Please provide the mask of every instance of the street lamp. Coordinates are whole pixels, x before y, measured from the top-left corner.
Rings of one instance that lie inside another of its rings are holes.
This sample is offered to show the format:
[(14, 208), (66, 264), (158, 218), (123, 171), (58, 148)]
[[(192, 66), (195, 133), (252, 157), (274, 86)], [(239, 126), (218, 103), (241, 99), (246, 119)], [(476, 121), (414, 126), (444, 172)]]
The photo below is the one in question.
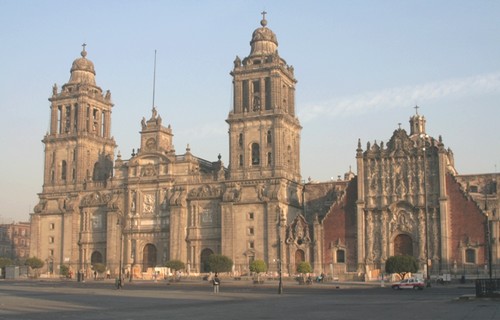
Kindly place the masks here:
[(423, 151), (423, 156), (424, 178), (424, 195), (425, 225), (425, 247), (426, 269), (426, 286), (431, 288), (430, 273), (429, 249), (428, 232), (428, 205), (427, 182), (427, 168), (426, 164), (427, 160), (426, 151), (426, 138), (429, 137), (425, 134), (421, 134), (420, 136), (423, 140), (424, 145), (422, 149)]
[(485, 195), (485, 206), (486, 226), (486, 236), (487, 243), (488, 264), (489, 276), (490, 282), (492, 279), (492, 248), (490, 232), (490, 226), (488, 212), (488, 207), (487, 198), (488, 192), (487, 194), (486, 186), (484, 191)]
[(122, 223), (121, 218), (118, 218), (117, 222), (117, 226), (119, 226), (120, 238), (119, 260), (119, 277), (117, 283), (117, 289), (121, 288), (122, 286), (122, 267), (123, 247), (123, 227)]
[(277, 260), (278, 264), (278, 273), (279, 279), (278, 294), (282, 294), (283, 293), (282, 272), (282, 242), (281, 233), (283, 225), (284, 219), (281, 215), (281, 212), (279, 212), (280, 216), (279, 215), (278, 234), (278, 256), (279, 256)]

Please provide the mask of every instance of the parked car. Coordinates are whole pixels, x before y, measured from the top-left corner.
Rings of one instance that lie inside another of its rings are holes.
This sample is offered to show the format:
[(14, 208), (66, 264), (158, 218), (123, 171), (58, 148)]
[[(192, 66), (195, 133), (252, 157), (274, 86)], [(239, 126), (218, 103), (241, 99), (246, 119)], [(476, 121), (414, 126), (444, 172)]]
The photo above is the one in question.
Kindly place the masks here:
[(405, 289), (423, 290), (425, 286), (425, 284), (424, 280), (416, 278), (409, 278), (401, 281), (392, 285), (392, 289), (396, 290)]

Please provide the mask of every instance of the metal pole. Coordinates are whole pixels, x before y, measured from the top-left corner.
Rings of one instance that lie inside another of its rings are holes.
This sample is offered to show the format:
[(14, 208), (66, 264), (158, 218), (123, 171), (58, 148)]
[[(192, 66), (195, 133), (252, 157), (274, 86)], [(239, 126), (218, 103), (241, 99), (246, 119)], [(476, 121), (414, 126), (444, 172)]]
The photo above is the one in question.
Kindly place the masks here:
[(120, 242), (119, 261), (119, 271), (118, 288), (121, 288), (122, 284), (122, 264), (123, 246), (123, 226), (121, 221), (119, 217), (117, 225), (119, 226), (120, 238)]
[(487, 247), (488, 253), (487, 251), (488, 257), (488, 262), (489, 278), (491, 282), (492, 276), (492, 248), (490, 231), (490, 227), (488, 213), (487, 194), (486, 187), (485, 190), (485, 205), (486, 225), (486, 229)]
[(281, 210), (278, 210), (279, 218), (278, 216), (279, 221), (278, 226), (278, 261), (277, 259), (278, 265), (279, 283), (278, 290), (278, 294), (282, 294), (283, 293), (282, 272), (282, 238), (281, 236), (283, 221), (281, 214)]
[(427, 175), (426, 170), (427, 172), (426, 165), (427, 160), (426, 153), (426, 144), (425, 135), (424, 138), (423, 156), (424, 156), (423, 162), (424, 168), (424, 195), (425, 217), (425, 237), (426, 265), (427, 273), (426, 278), (427, 282), (426, 285), (427, 287), (431, 287), (430, 275), (429, 254), (428, 228), (428, 205), (427, 182)]

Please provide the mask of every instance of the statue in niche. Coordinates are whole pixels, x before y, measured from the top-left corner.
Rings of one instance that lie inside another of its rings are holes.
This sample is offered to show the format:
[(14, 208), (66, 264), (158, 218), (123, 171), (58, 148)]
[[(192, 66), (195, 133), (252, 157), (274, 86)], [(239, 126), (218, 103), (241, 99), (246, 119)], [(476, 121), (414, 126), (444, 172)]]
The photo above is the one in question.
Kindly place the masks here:
[(153, 195), (151, 194), (145, 194), (143, 200), (143, 212), (149, 214), (153, 213), (154, 212), (154, 208), (155, 200)]
[(260, 97), (257, 95), (255, 95), (253, 101), (253, 111), (259, 111), (261, 108), (261, 104)]
[(131, 211), (134, 212), (135, 212), (136, 208), (136, 193), (137, 192), (133, 191), (131, 193)]

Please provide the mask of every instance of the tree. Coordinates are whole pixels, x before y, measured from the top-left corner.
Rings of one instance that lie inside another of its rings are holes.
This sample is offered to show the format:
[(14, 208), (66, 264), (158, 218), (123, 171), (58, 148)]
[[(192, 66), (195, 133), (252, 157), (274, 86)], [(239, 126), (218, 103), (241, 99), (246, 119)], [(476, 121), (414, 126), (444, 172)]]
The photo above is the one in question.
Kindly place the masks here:
[(262, 272), (266, 272), (267, 271), (267, 267), (266, 263), (262, 260), (255, 260), (250, 264), (249, 268), (251, 272), (253, 272), (257, 273), (257, 283), (261, 283), (260, 280), (259, 274)]
[(233, 262), (230, 258), (223, 255), (213, 254), (208, 257), (207, 262), (208, 269), (209, 271), (218, 273), (219, 272), (228, 272), (232, 270)]
[(302, 262), (301, 261), (297, 267), (297, 272), (298, 272), (304, 275), (305, 274), (310, 273), (312, 272), (312, 268), (309, 262), (303, 261)]
[(389, 257), (386, 261), (385, 268), (386, 273), (397, 273), (403, 280), (407, 273), (416, 273), (418, 270), (418, 263), (415, 257), (407, 255), (401, 255), (397, 256), (393, 256)]
[(179, 270), (185, 269), (185, 265), (182, 261), (178, 260), (170, 260), (165, 263), (165, 267), (169, 268), (174, 270), (174, 279), (177, 279), (176, 275)]
[(65, 277), (69, 277), (69, 270), (70, 272), (69, 266), (65, 265), (60, 265), (60, 275)]
[(32, 257), (27, 259), (26, 258), (25, 265), (29, 267), (35, 271), (35, 278), (38, 277), (38, 269), (40, 269), (44, 266), (44, 262), (40, 259), (36, 257)]

